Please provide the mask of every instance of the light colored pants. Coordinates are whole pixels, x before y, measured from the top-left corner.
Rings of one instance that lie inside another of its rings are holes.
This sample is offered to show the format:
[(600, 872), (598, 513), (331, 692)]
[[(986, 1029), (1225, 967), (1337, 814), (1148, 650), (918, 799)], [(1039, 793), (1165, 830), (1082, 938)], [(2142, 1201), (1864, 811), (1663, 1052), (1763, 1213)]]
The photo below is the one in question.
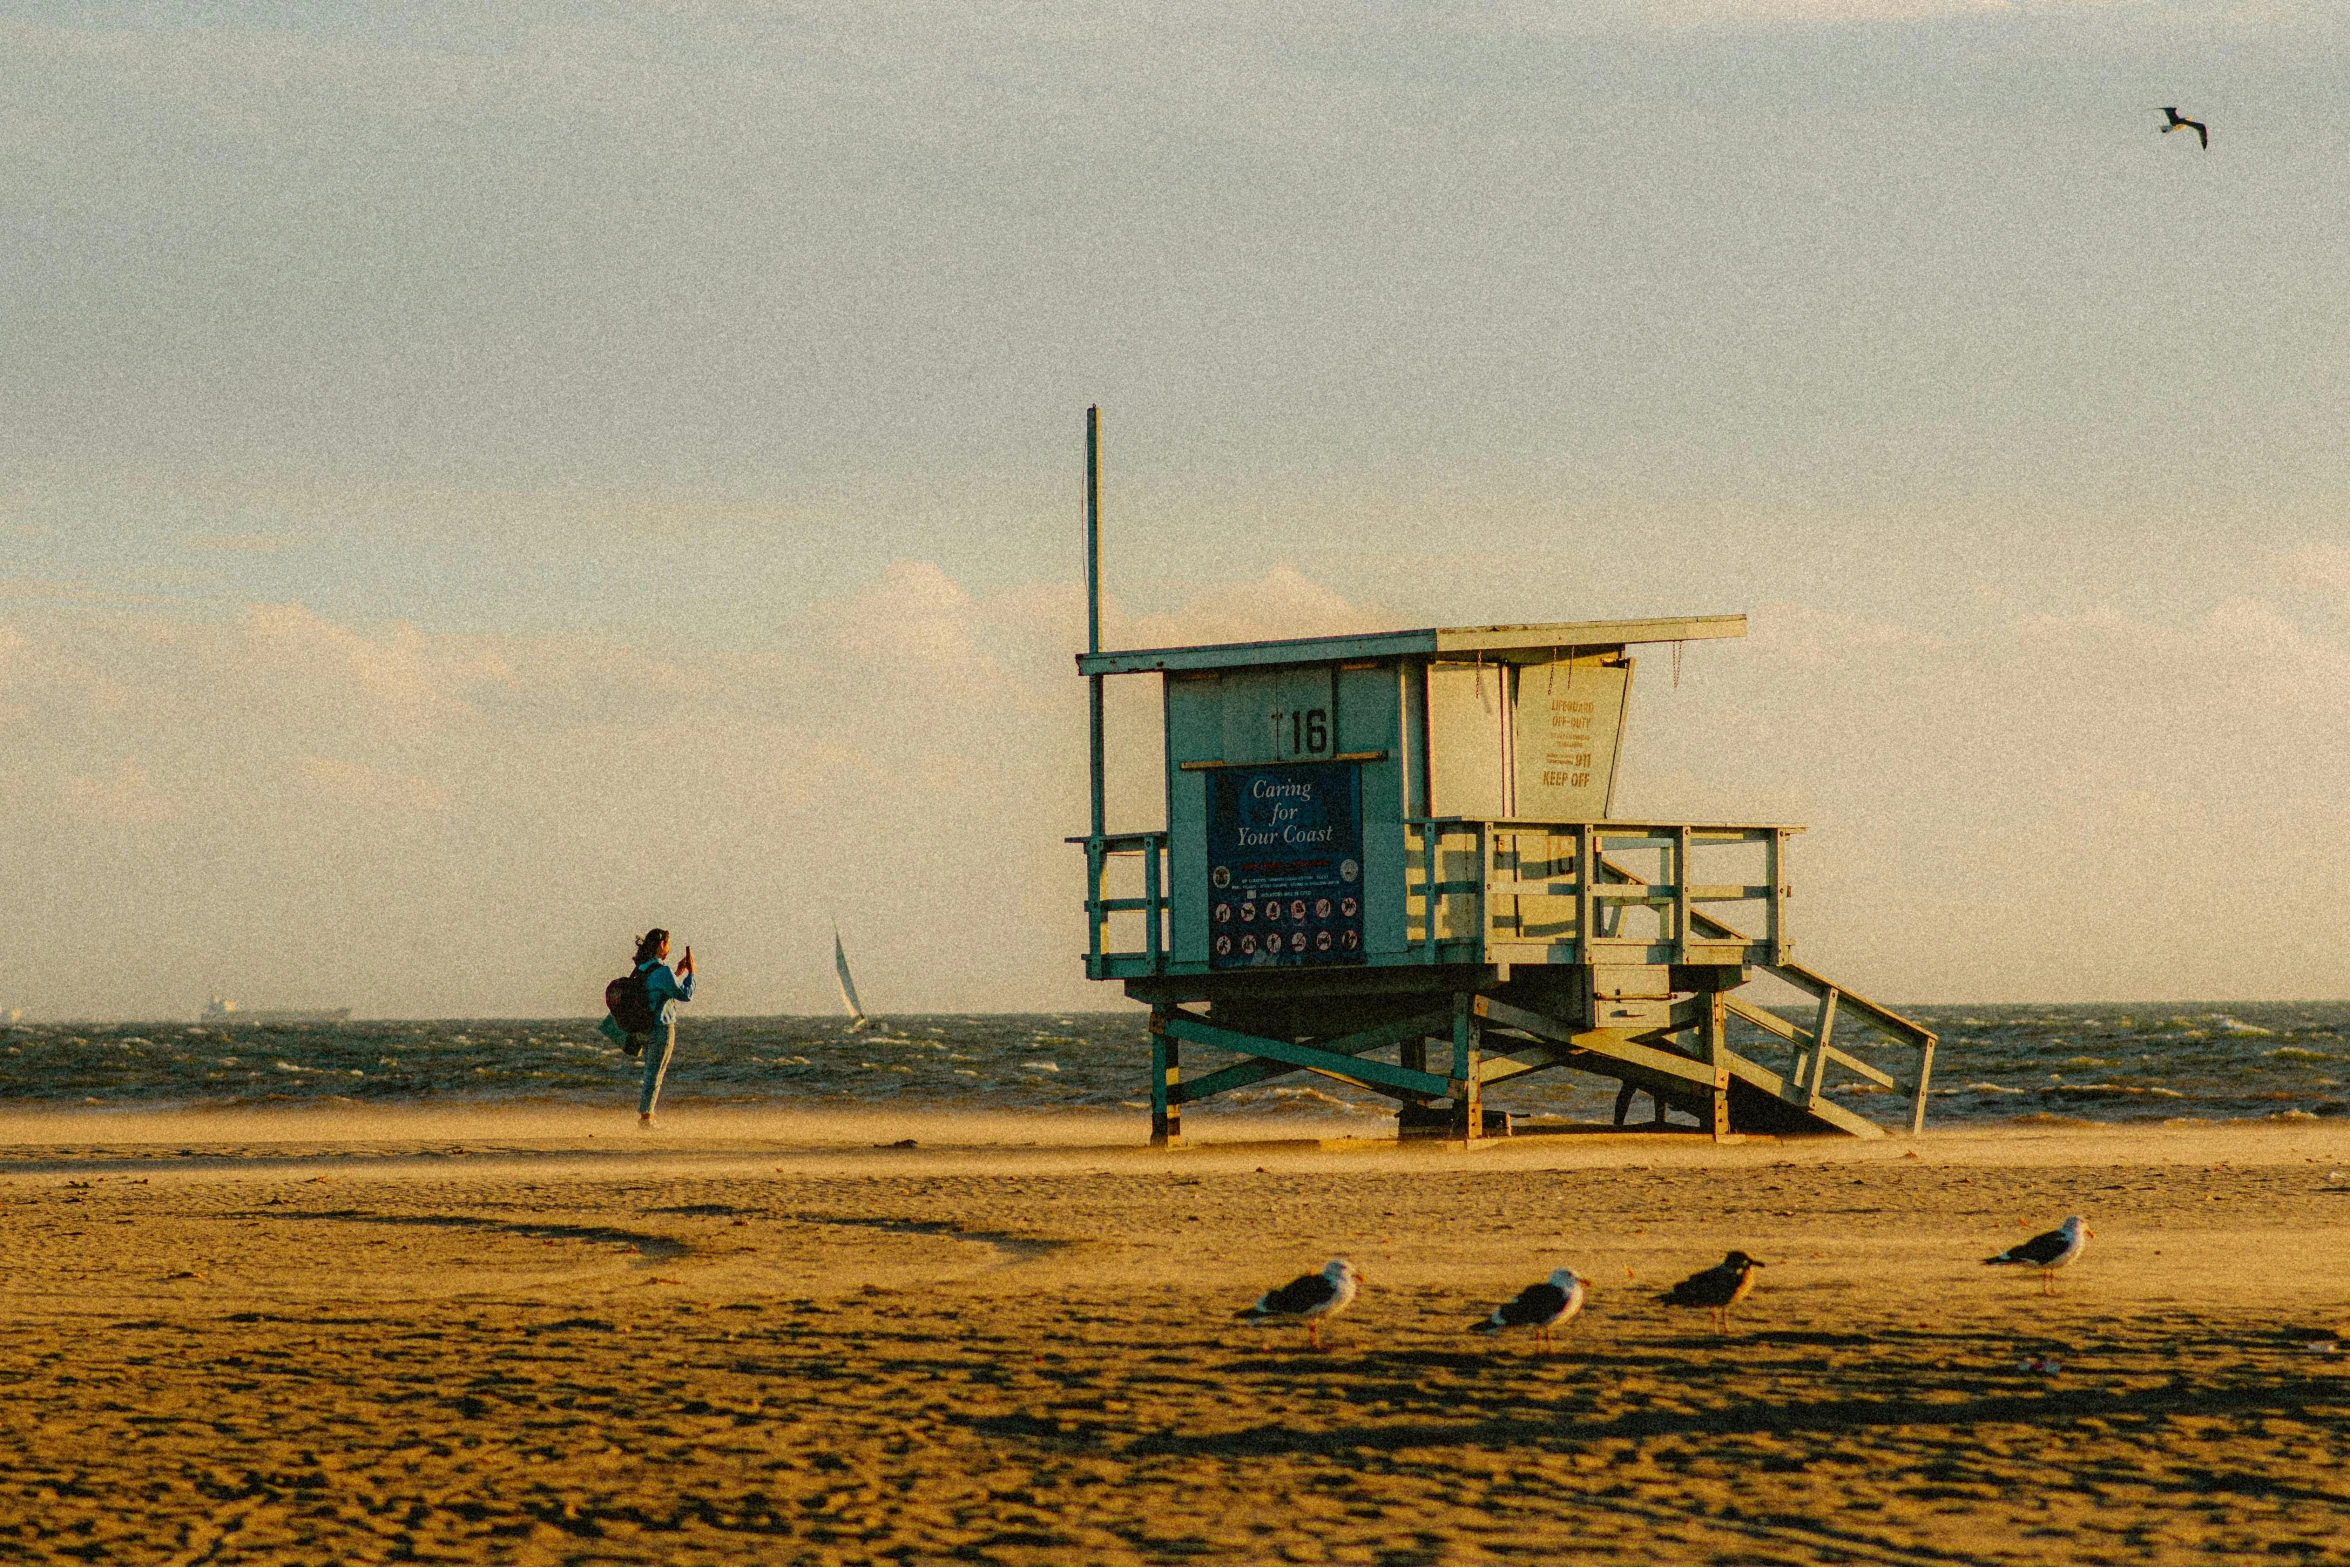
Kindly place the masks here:
[(650, 1115), (655, 1112), (666, 1072), (675, 1046), (676, 1024), (673, 1020), (657, 1027), (651, 1035), (645, 1036), (644, 1063), (639, 1109), (641, 1114)]

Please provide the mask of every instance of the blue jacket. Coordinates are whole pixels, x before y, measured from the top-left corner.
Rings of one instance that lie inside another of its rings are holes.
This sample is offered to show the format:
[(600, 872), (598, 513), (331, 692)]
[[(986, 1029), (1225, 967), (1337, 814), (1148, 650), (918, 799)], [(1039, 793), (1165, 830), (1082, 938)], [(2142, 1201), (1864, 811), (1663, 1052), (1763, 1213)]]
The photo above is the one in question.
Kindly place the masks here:
[(679, 1002), (690, 1002), (695, 978), (690, 973), (680, 980), (667, 964), (654, 961), (638, 965), (637, 972), (644, 974), (648, 997), (656, 1022), (664, 1025), (674, 1020), (674, 1005)]

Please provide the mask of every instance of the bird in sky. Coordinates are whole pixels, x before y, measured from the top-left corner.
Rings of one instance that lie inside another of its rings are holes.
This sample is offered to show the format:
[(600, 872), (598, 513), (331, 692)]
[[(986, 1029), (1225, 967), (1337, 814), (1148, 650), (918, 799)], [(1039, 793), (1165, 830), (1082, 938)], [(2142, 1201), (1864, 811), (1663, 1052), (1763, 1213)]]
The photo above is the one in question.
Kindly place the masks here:
[(1539, 1349), (1547, 1353), (1551, 1347), (1550, 1329), (1572, 1319), (1583, 1306), (1586, 1294), (1584, 1282), (1569, 1268), (1554, 1269), (1546, 1281), (1529, 1286), (1471, 1326), (1471, 1331), (1490, 1334), (1512, 1327), (1533, 1327)]
[(1709, 1308), (1715, 1312), (1718, 1331), (1726, 1332), (1729, 1309), (1751, 1292), (1754, 1285), (1754, 1270), (1766, 1265), (1741, 1251), (1732, 1249), (1721, 1264), (1684, 1279), (1661, 1297), (1666, 1304)]
[(1362, 1279), (1345, 1259), (1333, 1259), (1319, 1273), (1307, 1274), (1261, 1296), (1253, 1305), (1236, 1314), (1239, 1319), (1260, 1326), (1276, 1321), (1303, 1321), (1307, 1324), (1310, 1346), (1319, 1350), (1321, 1318), (1347, 1308), (1355, 1299)]
[(2086, 1240), (2094, 1235), (2080, 1215), (2067, 1216), (2058, 1229), (2039, 1234), (1995, 1256), (1985, 1259), (1986, 1265), (2027, 1266), (2039, 1269), (2044, 1293), (2054, 1293), (2054, 1272), (2068, 1265), (2080, 1255)]
[(2163, 135), (2182, 128), (2193, 129), (2198, 136), (2202, 150), (2208, 150), (2208, 128), (2201, 122), (2181, 116), (2176, 106), (2165, 106), (2162, 110), (2168, 118), (2167, 123), (2160, 129)]

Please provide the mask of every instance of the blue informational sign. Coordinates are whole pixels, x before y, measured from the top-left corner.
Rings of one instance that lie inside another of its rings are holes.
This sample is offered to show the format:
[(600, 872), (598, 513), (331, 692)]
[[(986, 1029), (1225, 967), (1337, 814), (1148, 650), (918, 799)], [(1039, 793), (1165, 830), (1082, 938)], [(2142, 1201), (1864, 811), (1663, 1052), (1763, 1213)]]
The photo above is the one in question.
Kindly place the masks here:
[(1210, 774), (1208, 845), (1211, 968), (1227, 968), (1360, 963), (1363, 959), (1361, 768), (1356, 762), (1222, 768)]

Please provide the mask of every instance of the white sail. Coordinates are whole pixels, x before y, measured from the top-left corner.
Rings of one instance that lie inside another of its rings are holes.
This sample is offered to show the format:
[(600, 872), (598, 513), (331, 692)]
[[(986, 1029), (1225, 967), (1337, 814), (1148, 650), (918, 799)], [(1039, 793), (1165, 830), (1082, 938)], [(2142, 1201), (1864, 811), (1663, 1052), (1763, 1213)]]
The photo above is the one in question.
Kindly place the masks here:
[(841, 1000), (853, 1028), (864, 1026), (867, 1020), (860, 1003), (838, 929), (835, 925), (835, 969)]

